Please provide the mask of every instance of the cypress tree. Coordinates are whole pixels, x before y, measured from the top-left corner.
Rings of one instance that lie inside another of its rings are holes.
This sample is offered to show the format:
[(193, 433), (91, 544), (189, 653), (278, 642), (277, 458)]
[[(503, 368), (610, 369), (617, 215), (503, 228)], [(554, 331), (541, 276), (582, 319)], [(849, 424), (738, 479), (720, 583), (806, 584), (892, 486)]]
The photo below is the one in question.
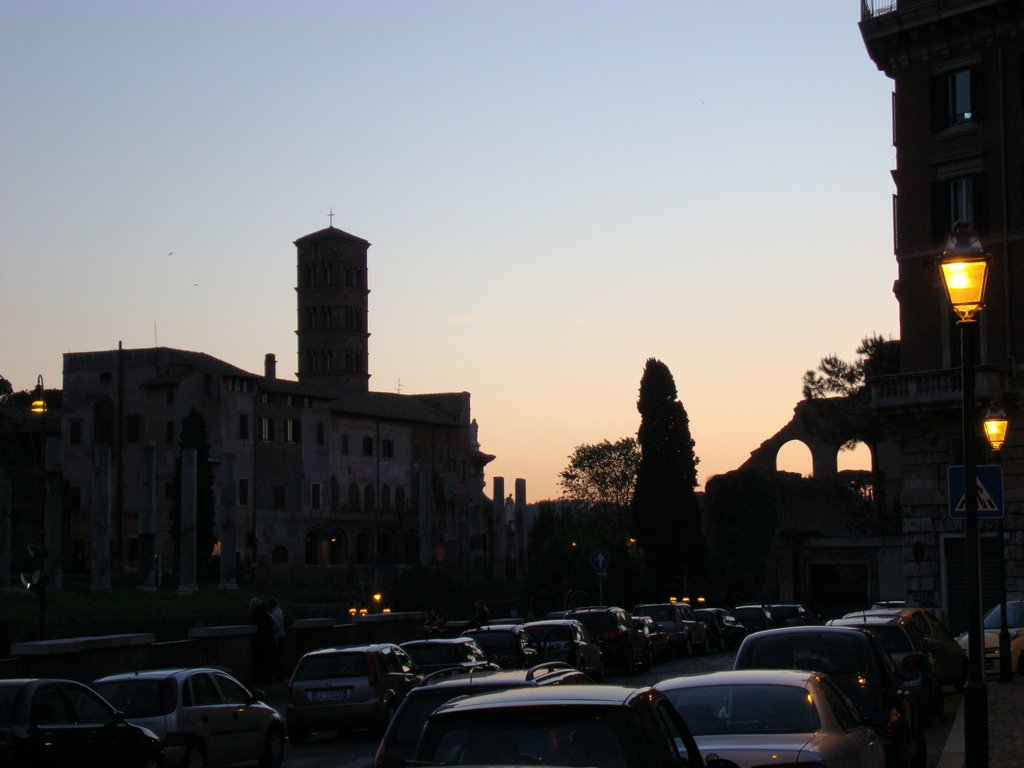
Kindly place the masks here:
[(651, 579), (652, 599), (662, 599), (680, 588), (688, 592), (703, 587), (704, 557), (704, 540), (695, 490), (697, 483), (694, 443), (690, 433), (687, 413), (678, 398), (675, 382), (667, 366), (653, 357), (647, 360), (641, 382), (637, 406), (641, 416), (638, 438), (641, 454), (632, 506), (633, 522), (638, 545), (644, 550)]

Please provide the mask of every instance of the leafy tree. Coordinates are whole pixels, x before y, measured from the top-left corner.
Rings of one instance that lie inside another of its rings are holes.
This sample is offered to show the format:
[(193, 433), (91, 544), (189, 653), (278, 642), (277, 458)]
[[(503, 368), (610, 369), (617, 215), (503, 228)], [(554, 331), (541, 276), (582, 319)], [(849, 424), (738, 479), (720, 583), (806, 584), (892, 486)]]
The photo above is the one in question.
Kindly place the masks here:
[(708, 484), (707, 497), (710, 515), (717, 528), (710, 554), (711, 566), (708, 571), (714, 582), (710, 590), (727, 594), (726, 602), (761, 598), (762, 586), (765, 582), (771, 562), (781, 510), (781, 498), (775, 479), (765, 471), (753, 469), (733, 471), (717, 476)]
[(640, 457), (639, 446), (634, 438), (627, 437), (612, 443), (606, 440), (598, 444), (577, 446), (570, 458), (570, 463), (559, 475), (561, 487), (565, 498), (590, 504), (626, 508), (632, 499)]
[(802, 391), (804, 399), (811, 400), (832, 397), (850, 397), (865, 394), (866, 377), (895, 373), (899, 371), (899, 341), (874, 335), (863, 338), (855, 353), (860, 357), (852, 362), (845, 361), (832, 354), (821, 359), (817, 370), (809, 370), (804, 373)]
[(639, 546), (644, 550), (652, 582), (649, 586), (655, 593), (673, 590), (673, 581), (689, 591), (702, 585), (704, 564), (704, 541), (695, 489), (697, 483), (695, 445), (690, 433), (687, 413), (678, 398), (675, 382), (667, 366), (651, 357), (647, 362), (641, 381), (637, 406), (642, 418), (637, 437), (641, 454), (632, 506), (634, 528)]
[(0, 375), (0, 401), (4, 400), (13, 394), (13, 388), (11, 382), (4, 377)]

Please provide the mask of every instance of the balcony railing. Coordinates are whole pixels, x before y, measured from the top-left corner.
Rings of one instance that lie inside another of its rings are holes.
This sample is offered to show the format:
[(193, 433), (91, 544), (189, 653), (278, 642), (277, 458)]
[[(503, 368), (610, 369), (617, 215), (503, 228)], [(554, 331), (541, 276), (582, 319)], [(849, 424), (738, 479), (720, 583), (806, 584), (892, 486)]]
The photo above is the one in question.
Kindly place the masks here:
[[(962, 400), (962, 388), (961, 371), (957, 369), (936, 370), (876, 377), (870, 380), (871, 404), (874, 409), (883, 409), (954, 405)], [(996, 398), (1010, 386), (1010, 371), (1004, 367), (986, 366), (977, 366), (975, 370), (975, 393), (979, 402)]]
[(862, 0), (861, 19), (872, 18), (897, 11), (898, 0)]

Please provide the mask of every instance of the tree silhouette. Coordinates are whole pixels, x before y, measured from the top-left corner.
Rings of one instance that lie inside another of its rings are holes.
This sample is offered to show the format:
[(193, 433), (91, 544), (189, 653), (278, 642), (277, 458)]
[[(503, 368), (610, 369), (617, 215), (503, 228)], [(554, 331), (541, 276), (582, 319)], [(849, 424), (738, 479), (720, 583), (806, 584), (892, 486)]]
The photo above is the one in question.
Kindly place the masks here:
[(695, 490), (697, 459), (685, 409), (678, 399), (675, 382), (667, 366), (651, 357), (647, 361), (641, 381), (637, 406), (642, 418), (637, 437), (641, 454), (632, 506), (633, 522), (638, 545), (645, 551), (653, 596), (674, 591), (674, 583), (689, 591), (702, 586), (704, 567), (704, 540)]
[(564, 497), (571, 500), (593, 504), (608, 505), (624, 509), (628, 507), (633, 495), (640, 454), (636, 440), (630, 436), (612, 443), (606, 440), (598, 444), (577, 446), (570, 458), (570, 464), (558, 474)]

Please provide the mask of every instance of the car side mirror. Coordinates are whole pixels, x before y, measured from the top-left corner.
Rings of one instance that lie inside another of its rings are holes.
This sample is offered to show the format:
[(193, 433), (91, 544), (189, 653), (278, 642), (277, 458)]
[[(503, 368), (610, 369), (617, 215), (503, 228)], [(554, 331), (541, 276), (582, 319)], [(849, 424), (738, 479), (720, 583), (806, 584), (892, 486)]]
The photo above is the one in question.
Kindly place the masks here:
[(255, 689), (251, 691), (250, 701), (249, 702), (250, 704), (262, 701), (265, 699), (266, 695), (265, 691), (262, 689)]

